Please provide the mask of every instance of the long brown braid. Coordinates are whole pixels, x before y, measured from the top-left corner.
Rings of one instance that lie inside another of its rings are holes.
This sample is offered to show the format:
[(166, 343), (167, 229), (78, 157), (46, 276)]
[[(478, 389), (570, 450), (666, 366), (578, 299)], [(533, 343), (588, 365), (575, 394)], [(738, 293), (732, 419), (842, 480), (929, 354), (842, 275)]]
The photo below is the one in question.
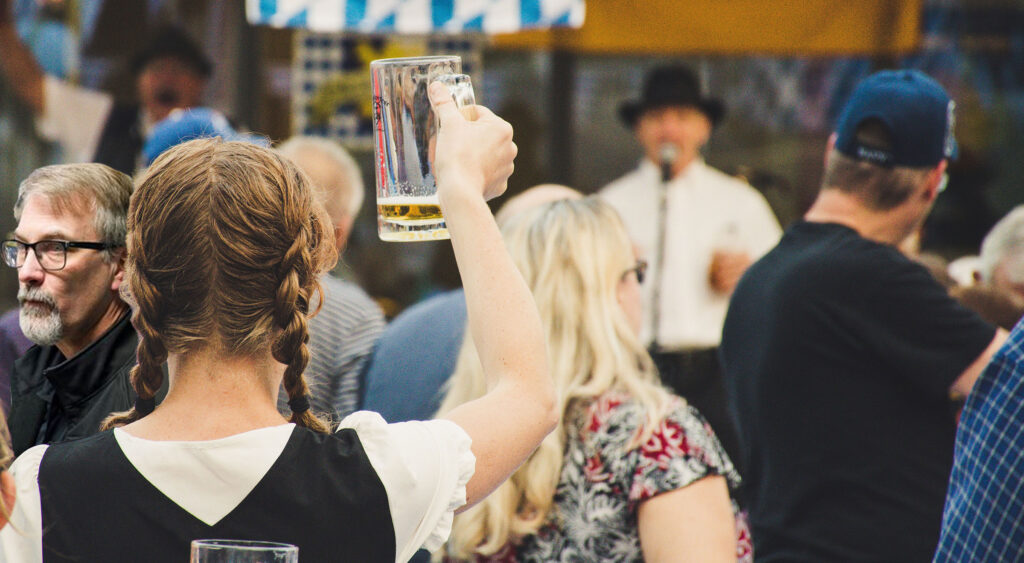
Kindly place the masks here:
[(132, 383), (140, 399), (135, 408), (110, 416), (103, 426), (116, 426), (140, 419), (164, 378), (160, 367), (170, 353), (185, 353), (212, 346), (236, 356), (256, 355), (270, 350), (274, 358), (286, 366), (283, 383), (293, 409), (292, 422), (319, 431), (329, 431), (328, 425), (305, 407), (308, 389), (302, 374), (309, 360), (307, 320), (312, 297), (319, 294), (318, 277), (337, 260), (329, 221), (304, 174), (286, 159), (269, 150), (244, 143), (205, 139), (184, 143), (164, 153), (139, 180), (129, 208), (126, 277), (137, 305), (133, 321), (140, 335), (138, 364), (132, 373)]

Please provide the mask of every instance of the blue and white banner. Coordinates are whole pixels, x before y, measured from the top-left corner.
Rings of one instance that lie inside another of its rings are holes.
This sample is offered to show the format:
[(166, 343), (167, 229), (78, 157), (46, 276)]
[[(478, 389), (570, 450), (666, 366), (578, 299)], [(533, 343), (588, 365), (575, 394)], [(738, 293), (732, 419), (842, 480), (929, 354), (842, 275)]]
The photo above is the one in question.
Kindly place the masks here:
[(278, 27), (293, 27), (316, 31), (347, 31), (367, 33), (397, 33), (408, 34), (481, 32), (490, 33), (506, 33), (529, 29), (541, 29), (555, 27), (580, 27), (584, 22), (585, 0), (246, 0), (247, 19), (251, 24)]

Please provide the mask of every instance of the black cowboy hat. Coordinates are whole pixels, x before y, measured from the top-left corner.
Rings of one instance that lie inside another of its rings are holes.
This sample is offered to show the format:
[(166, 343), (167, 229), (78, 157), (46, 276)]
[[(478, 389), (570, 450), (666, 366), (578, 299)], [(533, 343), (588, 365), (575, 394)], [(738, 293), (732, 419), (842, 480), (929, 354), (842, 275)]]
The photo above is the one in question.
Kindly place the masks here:
[(621, 103), (618, 114), (627, 126), (633, 127), (640, 116), (647, 110), (669, 106), (682, 106), (693, 107), (703, 112), (714, 126), (721, 120), (725, 111), (724, 105), (718, 99), (704, 98), (701, 93), (700, 84), (696, 76), (689, 68), (680, 65), (657, 67), (646, 76), (641, 100)]
[(170, 25), (157, 30), (150, 41), (141, 50), (135, 54), (130, 63), (130, 69), (134, 75), (138, 75), (149, 62), (165, 57), (177, 59), (189, 66), (196, 74), (204, 78), (210, 78), (212, 66), (209, 60), (199, 47), (184, 30)]

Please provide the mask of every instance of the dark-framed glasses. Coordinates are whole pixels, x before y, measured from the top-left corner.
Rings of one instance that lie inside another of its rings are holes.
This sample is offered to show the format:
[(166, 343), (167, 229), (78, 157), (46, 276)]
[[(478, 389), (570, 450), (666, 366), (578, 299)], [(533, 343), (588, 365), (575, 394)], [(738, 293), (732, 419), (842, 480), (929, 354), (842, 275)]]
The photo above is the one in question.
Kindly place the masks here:
[(69, 248), (76, 248), (98, 250), (107, 250), (119, 246), (111, 243), (55, 240), (41, 240), (34, 243), (27, 243), (12, 239), (2, 241), (2, 249), (4, 264), (14, 268), (19, 268), (24, 265), (29, 249), (32, 249), (41, 268), (47, 271), (59, 271), (65, 267), (67, 259), (67, 252)]
[(623, 280), (630, 272), (635, 273), (638, 283), (642, 284), (644, 281), (648, 264), (647, 260), (641, 259), (637, 259), (635, 266), (627, 270), (623, 274)]

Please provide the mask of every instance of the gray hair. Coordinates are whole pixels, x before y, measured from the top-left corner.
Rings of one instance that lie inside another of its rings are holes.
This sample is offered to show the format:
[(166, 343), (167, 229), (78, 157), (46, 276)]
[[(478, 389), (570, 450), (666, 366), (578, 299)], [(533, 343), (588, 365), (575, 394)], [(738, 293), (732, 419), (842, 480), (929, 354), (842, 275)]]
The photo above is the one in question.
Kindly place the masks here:
[(345, 215), (355, 219), (363, 203), (364, 195), (364, 182), (359, 167), (351, 155), (337, 143), (321, 137), (295, 136), (282, 143), (277, 150), (287, 157), (296, 161), (302, 169), (304, 157), (328, 159), (337, 169), (337, 179), (328, 185), (320, 185), (322, 181), (314, 181), (315, 186), (324, 198), (323, 202), (332, 220), (336, 221)]
[[(18, 195), (14, 208), (14, 218), (20, 221), (23, 209), (29, 196), (37, 195), (47, 198), (58, 212), (83, 213), (83, 203), (93, 215), (93, 224), (100, 241), (119, 247), (124, 247), (127, 233), (126, 217), (133, 186), (130, 176), (97, 162), (46, 166), (36, 169), (19, 185)], [(108, 262), (114, 259), (115, 253), (108, 249), (102, 254)]]
[(1015, 283), (1024, 282), (1024, 204), (1016, 207), (995, 225), (985, 237), (982, 243), (979, 259), (979, 272), (985, 282), (991, 282), (996, 268), (1001, 264), (1005, 263), (1006, 267), (1005, 271), (1009, 280)]

